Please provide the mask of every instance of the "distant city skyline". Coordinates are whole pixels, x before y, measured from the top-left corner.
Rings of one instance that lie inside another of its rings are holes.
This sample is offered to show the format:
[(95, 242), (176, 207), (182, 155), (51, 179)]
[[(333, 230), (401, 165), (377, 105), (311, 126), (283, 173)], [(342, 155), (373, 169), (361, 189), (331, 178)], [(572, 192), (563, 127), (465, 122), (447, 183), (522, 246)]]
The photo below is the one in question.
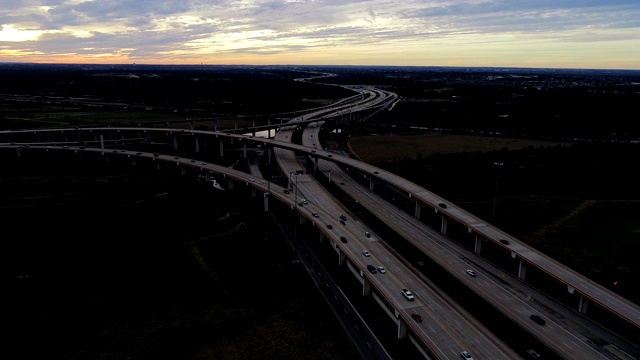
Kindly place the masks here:
[(13, 2), (2, 0), (0, 11), (0, 62), (125, 64), (130, 63), (150, 64), (269, 65), (371, 65), (623, 69), (640, 70), (640, 2), (636, 0), (566, 0), (558, 1), (536, 0), (409, 0), (400, 2), (387, 0), (184, 0), (26, 0)]

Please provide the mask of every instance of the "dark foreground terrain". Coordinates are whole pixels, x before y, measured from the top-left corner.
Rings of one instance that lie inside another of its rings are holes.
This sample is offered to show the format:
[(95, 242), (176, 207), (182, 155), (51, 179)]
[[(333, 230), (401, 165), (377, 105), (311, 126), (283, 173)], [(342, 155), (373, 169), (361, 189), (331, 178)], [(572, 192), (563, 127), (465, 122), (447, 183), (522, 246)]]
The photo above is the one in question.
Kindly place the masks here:
[(18, 359), (353, 359), (359, 356), (301, 265), (293, 261), (295, 257), (282, 233), (264, 213), (243, 206), (243, 199), (225, 197), (225, 193), (199, 183), (153, 173), (133, 172), (125, 168), (73, 168), (58, 164), (32, 164), (29, 168), (8, 168), (1, 175), (0, 217), (2, 228), (7, 230), (0, 245), (3, 265), (2, 280), (4, 290), (3, 327), (5, 331), (3, 357)]

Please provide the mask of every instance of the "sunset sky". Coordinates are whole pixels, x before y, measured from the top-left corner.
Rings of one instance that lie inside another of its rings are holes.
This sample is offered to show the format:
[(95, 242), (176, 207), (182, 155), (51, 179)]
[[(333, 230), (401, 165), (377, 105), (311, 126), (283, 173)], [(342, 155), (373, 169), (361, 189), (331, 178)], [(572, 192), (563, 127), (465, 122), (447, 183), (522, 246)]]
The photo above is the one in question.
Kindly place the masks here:
[(264, 64), (470, 66), (624, 69), (640, 69), (640, 0), (303, 0), (0, 0), (0, 62), (186, 64)]

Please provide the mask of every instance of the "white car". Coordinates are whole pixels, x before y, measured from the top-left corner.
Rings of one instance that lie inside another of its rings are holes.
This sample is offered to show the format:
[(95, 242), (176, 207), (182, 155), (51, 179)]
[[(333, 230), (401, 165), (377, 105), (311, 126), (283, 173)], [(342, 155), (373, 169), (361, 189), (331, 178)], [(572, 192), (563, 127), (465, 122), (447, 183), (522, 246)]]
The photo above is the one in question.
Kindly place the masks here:
[(380, 266), (378, 266), (378, 271), (383, 274), (386, 273), (386, 269), (385, 271), (384, 267)]
[(363, 250), (363, 254), (365, 257), (369, 257), (370, 255), (370, 254), (367, 250)]
[(468, 269), (467, 271), (466, 269), (466, 273), (473, 277), (475, 277), (478, 275), (472, 270)]
[(407, 289), (402, 289), (402, 293), (403, 295), (407, 300), (412, 301), (414, 300), (414, 296), (411, 291), (410, 291)]
[(469, 352), (465, 351), (462, 351), (460, 354), (463, 359), (469, 360), (473, 360), (473, 359)]
[(301, 203), (306, 205), (307, 203), (308, 205), (308, 201), (306, 199), (302, 199), (301, 202)]

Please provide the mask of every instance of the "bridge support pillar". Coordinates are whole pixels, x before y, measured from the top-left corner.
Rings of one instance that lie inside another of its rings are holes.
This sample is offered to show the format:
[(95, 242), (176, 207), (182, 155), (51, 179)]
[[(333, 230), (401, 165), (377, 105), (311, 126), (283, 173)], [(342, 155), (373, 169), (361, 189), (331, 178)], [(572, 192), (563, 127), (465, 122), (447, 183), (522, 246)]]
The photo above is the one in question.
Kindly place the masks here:
[(212, 130), (217, 132), (217, 120), (213, 120), (212, 125)]
[(364, 277), (363, 280), (363, 296), (367, 296), (371, 295), (371, 284), (368, 278)]
[(173, 136), (173, 140), (174, 150), (177, 150), (178, 146), (177, 139), (177, 135), (174, 134)]
[(198, 153), (199, 153), (199, 140), (198, 136), (195, 136), (195, 152)]
[(254, 199), (257, 195), (257, 191), (256, 189), (252, 187), (251, 190), (251, 195)]
[(338, 248), (338, 264), (340, 265), (344, 265), (346, 261), (346, 256), (344, 252)]
[(271, 164), (272, 151), (272, 147), (268, 147), (267, 150), (268, 160), (268, 164)]
[(441, 226), (440, 233), (446, 236), (447, 232), (448, 222), (446, 217), (444, 216), (442, 216), (441, 221)]
[(518, 276), (518, 278), (524, 281), (526, 276), (526, 268), (527, 270), (526, 264), (521, 258), (519, 261)]
[(182, 175), (186, 175), (186, 168), (183, 166), (181, 166), (181, 173)]
[(582, 315), (586, 314), (589, 302), (588, 301), (583, 295), (580, 295), (579, 305), (578, 310)]
[(414, 216), (416, 219), (420, 219), (421, 207), (420, 203), (416, 198), (415, 203), (415, 209)]
[(224, 152), (224, 148), (223, 141), (221, 138), (219, 141), (219, 156), (224, 156), (223, 154)]
[(228, 186), (230, 190), (233, 189), (233, 180), (229, 178), (228, 182)]
[(103, 134), (100, 134), (100, 144), (102, 149), (104, 149), (104, 138)]
[(406, 337), (407, 335), (407, 326), (406, 322), (402, 319), (400, 318), (398, 321), (398, 328), (397, 335), (398, 339), (402, 339)]
[(480, 254), (481, 252), (482, 238), (480, 237), (476, 234), (475, 237), (475, 242), (474, 251), (476, 254)]
[(269, 211), (268, 201), (269, 195), (268, 193), (264, 193), (263, 196), (264, 211), (267, 212)]
[(369, 178), (369, 191), (370, 189), (373, 193), (374, 189), (374, 181), (373, 181), (374, 179), (373, 178)]
[(243, 143), (243, 159), (247, 159), (247, 147), (246, 143)]
[(315, 175), (317, 174), (318, 164), (318, 156), (315, 156), (313, 160), (313, 166), (314, 164), (313, 170), (313, 174)]

